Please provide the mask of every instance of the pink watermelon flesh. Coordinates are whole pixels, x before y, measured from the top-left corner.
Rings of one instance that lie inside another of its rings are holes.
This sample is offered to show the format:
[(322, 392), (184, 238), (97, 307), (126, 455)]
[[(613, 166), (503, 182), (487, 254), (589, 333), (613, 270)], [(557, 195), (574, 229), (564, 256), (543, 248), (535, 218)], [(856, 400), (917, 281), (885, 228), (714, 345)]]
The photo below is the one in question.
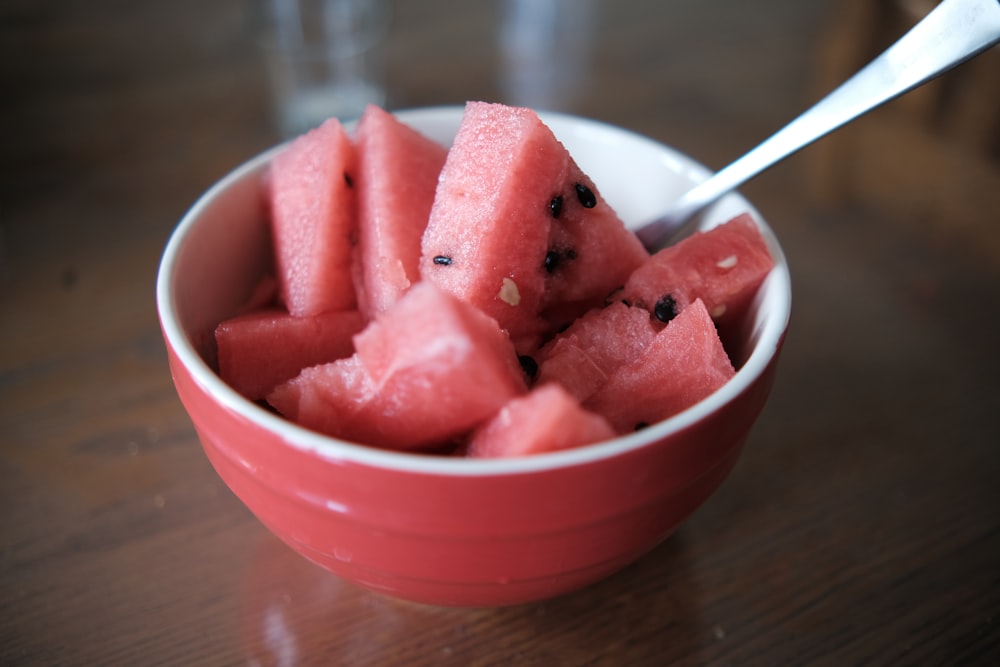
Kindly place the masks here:
[(543, 314), (554, 326), (561, 327), (593, 308), (601, 306), (613, 291), (623, 286), (631, 273), (649, 259), (649, 255), (632, 231), (627, 229), (614, 211), (601, 196), (592, 181), (571, 160), (569, 182), (574, 184), (558, 195), (562, 200), (558, 216), (552, 223), (545, 263), (547, 277), (546, 291), (542, 306)]
[(693, 235), (656, 253), (628, 278), (622, 297), (630, 303), (645, 308), (662, 321), (667, 321), (697, 299), (701, 299), (714, 320), (722, 327), (740, 320), (746, 313), (758, 288), (774, 265), (774, 261), (761, 234), (749, 214), (743, 214), (722, 225)]
[[(470, 101), (442, 171), (422, 244), (421, 276), (484, 311), (508, 331), (520, 353), (529, 353), (561, 323), (568, 321), (624, 283), (627, 276), (648, 257), (636, 238), (628, 231), (550, 131), (532, 110)], [(549, 312), (557, 313), (557, 323), (550, 322)]]
[(338, 121), (332, 118), (319, 127), (297, 138), (273, 159), (268, 176), (275, 257), (283, 302), (293, 316), (309, 316), (329, 311), (353, 309), (356, 305), (351, 263), (356, 226), (356, 199), (353, 184), (356, 158), (354, 146)]
[(719, 388), (736, 373), (724, 349), (708, 310), (700, 299), (696, 299), (661, 330), (638, 358), (613, 370), (602, 387), (583, 403), (584, 407), (606, 417), (618, 433), (624, 434), (665, 419), (693, 405)]
[(308, 370), (271, 393), (267, 400), (280, 412), (304, 426), (342, 438), (393, 449), (417, 450), (444, 446), (494, 415), (508, 400), (527, 391), (522, 371), (509, 339), (496, 322), (465, 302), (423, 281), (409, 290), (404, 296), (355, 337), (355, 356)]
[(614, 369), (641, 356), (655, 337), (658, 329), (652, 322), (647, 310), (615, 302), (603, 308), (592, 310), (577, 320), (540, 350), (536, 359), (538, 366), (537, 382), (556, 382), (563, 386), (578, 400), (583, 401), (597, 391)]
[(282, 310), (270, 308), (241, 315), (220, 323), (215, 331), (220, 377), (249, 400), (260, 400), (277, 385), (296, 376), (303, 368), (349, 356), (354, 352), (352, 337), (362, 329), (363, 321), (359, 311), (330, 312), (308, 317), (295, 317)]
[(578, 447), (613, 438), (617, 435), (604, 418), (583, 409), (578, 402), (558, 384), (546, 384), (535, 388), (527, 395), (515, 398), (505, 405), (496, 416), (475, 431), (469, 441), (465, 455), (478, 458), (493, 458), (529, 455)]
[(359, 242), (356, 281), (360, 311), (369, 319), (384, 311), (418, 280), (422, 237), (431, 210), (439, 174), (446, 158), (447, 149), (416, 131), (379, 107), (369, 106), (360, 119), (355, 137), (358, 155), (358, 176), (357, 181)]
[(369, 441), (371, 429), (367, 426), (377, 417), (372, 406), (376, 388), (356, 354), (330, 363), (304, 368), (298, 376), (276, 387), (266, 397), (268, 403), (289, 420), (316, 431), (359, 443), (377, 445), (375, 441)]
[(544, 361), (539, 367), (535, 380), (536, 384), (549, 383), (557, 383), (570, 393), (576, 400), (582, 401), (595, 393), (607, 380), (609, 369), (601, 365), (590, 356), (587, 351), (572, 341), (564, 338), (558, 338), (547, 346), (548, 352)]

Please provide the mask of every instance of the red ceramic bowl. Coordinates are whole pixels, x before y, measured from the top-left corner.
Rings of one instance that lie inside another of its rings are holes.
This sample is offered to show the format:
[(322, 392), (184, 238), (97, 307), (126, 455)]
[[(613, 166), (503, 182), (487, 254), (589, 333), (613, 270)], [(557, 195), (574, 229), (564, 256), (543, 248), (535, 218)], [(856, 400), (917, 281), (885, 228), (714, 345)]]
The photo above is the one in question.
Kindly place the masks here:
[[(748, 432), (766, 401), (790, 313), (790, 285), (786, 261), (769, 227), (759, 222), (778, 263), (756, 299), (741, 342), (741, 365), (735, 377), (717, 392), (681, 414), (631, 435), (576, 450), (505, 460), (472, 460), (390, 452), (334, 439), (300, 428), (248, 401), (222, 382), (212, 368), (214, 326), (242, 304), (268, 263), (269, 240), (259, 179), (274, 150), (240, 167), (207, 192), (183, 218), (164, 251), (157, 284), (158, 310), (176, 389), (219, 476), (263, 523), (297, 552), (347, 580), (395, 596), (428, 603), (473, 606), (507, 605), (555, 596), (600, 580), (636, 559), (664, 540), (717, 489), (736, 461)], [(629, 225), (650, 218), (708, 172), (668, 147), (627, 131), (585, 119), (549, 114), (543, 117)], [(447, 144), (459, 123), (461, 106), (400, 112), (401, 119)], [(748, 209), (760, 220), (748, 202), (733, 193), (708, 211), (703, 225), (711, 226)]]

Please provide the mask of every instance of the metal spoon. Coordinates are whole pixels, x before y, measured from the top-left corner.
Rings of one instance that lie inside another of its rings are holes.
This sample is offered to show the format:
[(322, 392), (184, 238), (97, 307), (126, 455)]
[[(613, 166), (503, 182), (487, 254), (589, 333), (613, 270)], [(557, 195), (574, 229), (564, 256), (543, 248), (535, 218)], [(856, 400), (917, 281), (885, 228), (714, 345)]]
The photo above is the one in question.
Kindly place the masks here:
[(644, 225), (636, 233), (647, 248), (654, 251), (687, 233), (696, 221), (695, 214), (763, 170), (868, 111), (932, 79), (1000, 41), (1000, 0), (943, 0), (938, 6), (886, 51), (820, 101), (768, 139), (722, 170), (685, 193), (665, 215)]

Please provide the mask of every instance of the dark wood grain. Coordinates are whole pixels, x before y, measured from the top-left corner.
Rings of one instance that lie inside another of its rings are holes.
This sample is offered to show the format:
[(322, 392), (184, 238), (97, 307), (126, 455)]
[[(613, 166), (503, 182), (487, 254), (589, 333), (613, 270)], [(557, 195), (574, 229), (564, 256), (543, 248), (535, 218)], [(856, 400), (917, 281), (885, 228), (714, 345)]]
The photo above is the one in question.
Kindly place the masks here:
[[(996, 664), (1000, 658), (1000, 357), (1000, 260), (995, 207), (954, 227), (944, 207), (910, 208), (919, 181), (894, 176), (891, 146), (870, 159), (830, 137), (745, 187), (780, 235), (793, 269), (794, 315), (774, 394), (732, 477), (673, 538), (621, 573), (582, 591), (542, 603), (495, 610), (437, 609), (388, 599), (328, 576), (278, 543), (236, 500), (212, 471), (173, 389), (155, 315), (153, 288), (158, 257), (174, 224), (199, 194), (226, 171), (279, 140), (269, 120), (266, 83), (250, 34), (249, 6), (240, 2), (7, 1), (0, 8), (0, 133), (0, 664), (314, 664), (599, 665)], [(718, 168), (803, 109), (835, 73), (823, 45), (846, 37), (838, 2), (701, 0), (600, 2), (587, 77), (566, 110), (621, 124), (675, 145)], [(495, 33), (503, 3), (397, 2), (388, 47), (391, 106), (403, 107), (502, 98)], [(907, 145), (906, 174), (935, 169), (937, 140)], [(818, 188), (835, 169), (863, 169), (872, 181), (863, 188)], [(889, 110), (858, 122), (856, 138), (894, 121)], [(996, 157), (977, 155), (977, 178), (988, 178)], [(949, 148), (949, 169), (963, 168)]]

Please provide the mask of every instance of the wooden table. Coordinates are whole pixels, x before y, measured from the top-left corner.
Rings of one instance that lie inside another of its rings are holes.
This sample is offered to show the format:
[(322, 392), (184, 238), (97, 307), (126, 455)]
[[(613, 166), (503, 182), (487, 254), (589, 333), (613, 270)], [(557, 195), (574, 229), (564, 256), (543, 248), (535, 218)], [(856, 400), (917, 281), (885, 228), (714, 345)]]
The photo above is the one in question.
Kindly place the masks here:
[[(172, 387), (155, 313), (153, 286), (160, 252), (177, 220), (200, 193), (231, 168), (278, 140), (268, 118), (267, 90), (242, 2), (13, 2), (0, 8), (0, 128), (0, 567), (0, 664), (365, 664), (548, 665), (729, 664), (998, 664), (1000, 652), (1000, 368), (1000, 249), (994, 224), (952, 229), (944, 218), (905, 216), (843, 199), (816, 204), (806, 193), (812, 153), (798, 155), (744, 188), (780, 235), (793, 268), (794, 317), (773, 396), (732, 476), (677, 534), (645, 558), (604, 582), (552, 601), (494, 610), (436, 608), (401, 602), (355, 588), (305, 562), (276, 541), (225, 488), (210, 467)], [(815, 91), (815, 53), (834, 2), (703, 0), (669, 3), (629, 0), (599, 2), (583, 88), (561, 97), (563, 108), (651, 134), (718, 168), (804, 108)], [(398, 2), (387, 48), (392, 107), (506, 98), (497, 78), (504, 62), (495, 45), (501, 3), (426, 2)], [(882, 198), (904, 200), (914, 194), (900, 189)]]

